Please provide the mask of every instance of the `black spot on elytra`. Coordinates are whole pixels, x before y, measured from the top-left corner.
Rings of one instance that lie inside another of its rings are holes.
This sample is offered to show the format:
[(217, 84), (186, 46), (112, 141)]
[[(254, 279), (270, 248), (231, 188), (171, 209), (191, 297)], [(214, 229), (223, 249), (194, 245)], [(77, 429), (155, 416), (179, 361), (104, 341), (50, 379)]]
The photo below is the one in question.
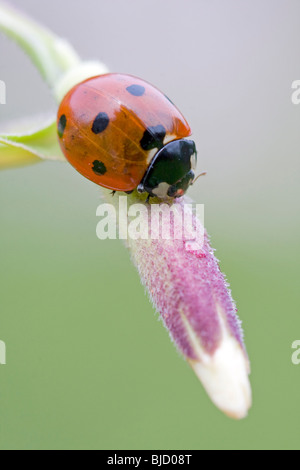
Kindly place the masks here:
[(92, 130), (93, 133), (98, 134), (104, 131), (107, 127), (109, 123), (109, 119), (108, 115), (104, 112), (100, 112), (96, 117), (93, 123)]
[(95, 174), (99, 175), (103, 175), (105, 174), (107, 170), (103, 162), (99, 161), (100, 160), (96, 160), (93, 162), (93, 166), (92, 170), (93, 170)]
[(65, 115), (63, 114), (60, 118), (58, 124), (58, 134), (60, 138), (62, 138), (64, 131), (66, 127), (67, 120)]
[(163, 147), (163, 141), (165, 137), (166, 133), (166, 132), (165, 128), (161, 125), (157, 125), (157, 126), (148, 127), (145, 131), (143, 137), (140, 142), (140, 144), (143, 150), (150, 150), (155, 148), (159, 149)]
[(143, 86), (135, 84), (132, 85), (127, 87), (126, 90), (131, 94), (134, 96), (142, 96), (145, 92), (145, 88)]

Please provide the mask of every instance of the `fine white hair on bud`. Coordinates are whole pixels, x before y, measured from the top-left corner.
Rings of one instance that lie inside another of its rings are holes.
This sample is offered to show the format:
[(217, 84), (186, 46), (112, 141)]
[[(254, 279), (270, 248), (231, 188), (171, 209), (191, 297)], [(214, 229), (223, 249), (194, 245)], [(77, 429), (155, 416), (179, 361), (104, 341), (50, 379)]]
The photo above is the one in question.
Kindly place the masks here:
[[(167, 238), (163, 237), (165, 222), (155, 217), (157, 226), (153, 226), (153, 219), (149, 222), (152, 204), (147, 204), (148, 211), (141, 211), (139, 221), (142, 226), (144, 216), (149, 232), (147, 237), (141, 238), (128, 237), (126, 243), (130, 251), (132, 259), (155, 307), (159, 313), (175, 344), (191, 366), (214, 404), (228, 416), (237, 419), (245, 418), (251, 405), (251, 389), (248, 376), (250, 372), (249, 360), (245, 349), (241, 325), (236, 313), (236, 307), (224, 276), (221, 272), (208, 238), (200, 220), (192, 213), (192, 224), (180, 233), (184, 236)], [(176, 213), (185, 212), (185, 206), (189, 206), (190, 199), (183, 198), (173, 202), (171, 206), (174, 217), (170, 217), (169, 223), (173, 236), (178, 230)], [(139, 197), (136, 192), (128, 197), (128, 206), (136, 203)], [(121, 196), (115, 195), (112, 202), (118, 211)], [(156, 206), (166, 213), (166, 204), (156, 202)], [(128, 223), (123, 218), (119, 219), (123, 225)]]

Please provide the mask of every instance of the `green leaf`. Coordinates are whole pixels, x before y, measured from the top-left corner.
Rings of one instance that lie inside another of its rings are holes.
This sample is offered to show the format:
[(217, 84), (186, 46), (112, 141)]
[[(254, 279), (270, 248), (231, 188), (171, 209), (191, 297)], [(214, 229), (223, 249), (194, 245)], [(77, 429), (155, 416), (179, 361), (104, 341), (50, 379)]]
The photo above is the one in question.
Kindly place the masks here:
[(4, 169), (36, 162), (45, 159), (65, 161), (65, 158), (62, 153), (58, 142), (56, 124), (54, 119), (44, 127), (21, 135), (0, 135), (0, 169)]
[(37, 157), (32, 153), (21, 148), (17, 148), (0, 144), (0, 170), (23, 166), (32, 164), (37, 163), (41, 161), (41, 159)]

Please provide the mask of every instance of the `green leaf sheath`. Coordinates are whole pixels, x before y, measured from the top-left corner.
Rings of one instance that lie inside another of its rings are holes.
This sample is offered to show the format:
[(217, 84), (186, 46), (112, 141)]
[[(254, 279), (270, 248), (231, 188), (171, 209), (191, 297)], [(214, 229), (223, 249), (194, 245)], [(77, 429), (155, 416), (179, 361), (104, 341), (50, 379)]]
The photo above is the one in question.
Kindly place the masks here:
[(35, 163), (41, 162), (41, 159), (33, 154), (33, 153), (26, 150), (20, 147), (18, 148), (11, 146), (0, 144), (0, 170), (8, 169), (16, 167), (20, 167), (28, 165)]
[(23, 135), (0, 135), (0, 169), (7, 168), (10, 166), (8, 161), (11, 161), (11, 166), (16, 166), (18, 163), (25, 164), (27, 158), (31, 163), (39, 159), (45, 159), (66, 161), (60, 149), (57, 137), (56, 123), (54, 119), (46, 126), (34, 132)]

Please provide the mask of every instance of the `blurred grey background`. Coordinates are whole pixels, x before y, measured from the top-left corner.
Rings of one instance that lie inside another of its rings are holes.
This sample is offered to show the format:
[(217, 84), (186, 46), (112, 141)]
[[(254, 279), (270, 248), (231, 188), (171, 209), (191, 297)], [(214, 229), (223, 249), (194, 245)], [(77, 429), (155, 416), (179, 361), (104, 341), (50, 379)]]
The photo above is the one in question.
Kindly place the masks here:
[[(232, 0), (167, 0), (61, 1), (13, 0), (14, 4), (72, 43), (83, 59), (100, 59), (113, 71), (140, 76), (167, 93), (190, 122), (199, 153), (199, 169), (208, 171), (189, 192), (196, 201), (205, 204), (205, 221), (222, 268), (228, 276), (245, 330), (247, 347), (252, 363), (254, 406), (248, 419), (241, 423), (232, 423), (211, 405), (192, 373), (176, 353), (161, 325), (155, 318), (124, 247), (118, 242), (101, 242), (95, 237), (96, 208), (100, 201), (100, 190), (64, 164), (49, 162), (22, 169), (5, 171), (0, 174), (1, 222), (0, 245), (3, 249), (0, 290), (3, 307), (0, 322), (0, 338), (8, 344), (8, 366), (0, 369), (1, 447), (12, 447), (159, 448), (299, 448), (299, 367), (291, 365), (291, 343), (300, 337), (299, 252), (299, 190), (300, 107), (291, 103), (291, 83), (300, 77), (300, 2), (296, 0), (251, 0), (240, 2)], [(49, 91), (29, 61), (14, 43), (0, 35), (0, 78), (7, 83), (7, 105), (0, 107), (0, 130), (9, 120), (57, 110)]]

